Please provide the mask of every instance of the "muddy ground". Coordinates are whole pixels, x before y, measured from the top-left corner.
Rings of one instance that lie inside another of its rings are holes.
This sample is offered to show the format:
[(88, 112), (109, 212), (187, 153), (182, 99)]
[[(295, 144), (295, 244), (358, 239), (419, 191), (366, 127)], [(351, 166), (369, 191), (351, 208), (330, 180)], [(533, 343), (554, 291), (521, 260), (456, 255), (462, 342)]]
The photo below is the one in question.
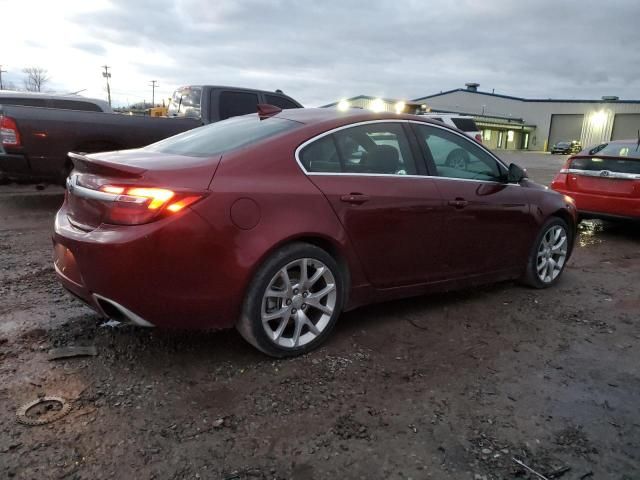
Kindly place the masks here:
[[(60, 190), (0, 185), (0, 478), (237, 479), (459, 479), (540, 478), (515, 462), (514, 457), (549, 479), (640, 479), (640, 226), (583, 223), (577, 249), (557, 287), (539, 292), (508, 282), (457, 293), (404, 300), (363, 308), (343, 315), (330, 341), (322, 348), (302, 358), (275, 362), (255, 351), (234, 332), (195, 333), (101, 326), (105, 322), (62, 290), (55, 280), (51, 260), (51, 217), (60, 201)], [(44, 426), (26, 426), (16, 422), (16, 409), (41, 394), (62, 396), (73, 406), (68, 416)], [(563, 159), (521, 154), (519, 162), (529, 167), (532, 177), (547, 182)], [(98, 356), (48, 361), (48, 349), (71, 345), (96, 345)]]

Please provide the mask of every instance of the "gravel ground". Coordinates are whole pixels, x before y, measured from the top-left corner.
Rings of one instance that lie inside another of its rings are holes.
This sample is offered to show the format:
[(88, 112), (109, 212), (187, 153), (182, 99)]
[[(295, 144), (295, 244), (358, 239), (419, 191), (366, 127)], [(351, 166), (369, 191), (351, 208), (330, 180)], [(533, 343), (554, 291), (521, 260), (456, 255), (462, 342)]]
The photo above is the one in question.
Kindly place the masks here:
[[(533, 479), (538, 477), (514, 461), (514, 457), (549, 479), (640, 479), (640, 313), (640, 227), (583, 222), (577, 249), (557, 287), (539, 292), (509, 282), (445, 295), (422, 297), (363, 308), (343, 315), (330, 341), (322, 348), (301, 358), (276, 362), (254, 351), (234, 331), (194, 333), (105, 326), (97, 316), (62, 290), (55, 280), (51, 260), (51, 217), (61, 199), (59, 189), (1, 186), (0, 191), (0, 407), (0, 478), (37, 479), (154, 478), (161, 479), (378, 479)], [(73, 405), (69, 415), (49, 425), (29, 427), (16, 423), (16, 409), (41, 394), (62, 396)], [(537, 154), (502, 154), (528, 168), (533, 179), (548, 183), (564, 158)], [(98, 356), (48, 361), (47, 350), (68, 345), (96, 345)]]

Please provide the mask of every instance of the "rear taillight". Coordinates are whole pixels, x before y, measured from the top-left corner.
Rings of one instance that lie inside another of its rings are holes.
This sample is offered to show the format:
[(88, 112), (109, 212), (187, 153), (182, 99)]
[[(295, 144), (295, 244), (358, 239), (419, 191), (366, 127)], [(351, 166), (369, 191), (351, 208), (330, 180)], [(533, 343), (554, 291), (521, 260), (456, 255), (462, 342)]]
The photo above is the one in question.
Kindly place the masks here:
[(6, 116), (0, 115), (0, 143), (4, 146), (13, 147), (17, 147), (21, 146), (21, 142), (20, 135), (16, 122), (11, 118)]
[(553, 179), (550, 185), (552, 189), (556, 190), (558, 189), (562, 189), (567, 186), (567, 180), (569, 171), (573, 157), (570, 157), (565, 163), (564, 165), (556, 175)]
[(178, 212), (201, 199), (204, 195), (200, 194), (175, 192), (169, 189), (146, 187), (131, 187), (112, 185), (104, 185), (99, 188), (99, 191), (112, 195), (113, 200), (108, 203), (107, 215), (103, 222), (112, 224), (133, 225), (146, 223)]
[(483, 142), (482, 137), (482, 133), (481, 135), (480, 133), (475, 135), (475, 139), (480, 143), (482, 143)]

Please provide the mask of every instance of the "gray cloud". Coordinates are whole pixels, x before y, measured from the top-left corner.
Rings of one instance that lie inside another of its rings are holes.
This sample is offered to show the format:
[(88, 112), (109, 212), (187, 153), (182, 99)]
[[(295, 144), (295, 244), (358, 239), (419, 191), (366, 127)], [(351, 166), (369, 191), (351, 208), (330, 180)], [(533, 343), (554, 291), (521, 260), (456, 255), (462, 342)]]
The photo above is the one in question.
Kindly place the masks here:
[(106, 53), (106, 49), (102, 44), (95, 42), (87, 41), (85, 42), (78, 42), (72, 45), (74, 48), (90, 53), (100, 56), (104, 55)]
[[(483, 89), (519, 96), (584, 98), (612, 94), (628, 98), (640, 97), (640, 29), (636, 28), (640, 10), (637, 0), (612, 0), (605, 5), (598, 0), (517, 2), (502, 0), (480, 2), (465, 0), (456, 2), (408, 0), (391, 2), (350, 1), (301, 2), (293, 0), (258, 1), (154, 0), (135, 1), (113, 0), (111, 8), (75, 17), (75, 21), (90, 28), (97, 38), (119, 45), (140, 47), (146, 51), (165, 53), (176, 65), (152, 65), (134, 57), (128, 61), (166, 85), (195, 83), (228, 84), (283, 90), (309, 106), (363, 93), (390, 97), (413, 98), (461, 86), (468, 81), (478, 81)], [(81, 45), (98, 53), (100, 45), (92, 41)]]

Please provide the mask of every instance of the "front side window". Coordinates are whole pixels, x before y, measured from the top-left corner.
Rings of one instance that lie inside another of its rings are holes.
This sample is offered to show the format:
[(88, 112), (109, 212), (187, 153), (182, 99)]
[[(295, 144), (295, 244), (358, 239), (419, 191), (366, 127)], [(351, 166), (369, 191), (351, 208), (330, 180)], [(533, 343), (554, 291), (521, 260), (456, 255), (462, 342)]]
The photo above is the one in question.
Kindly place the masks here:
[(501, 169), (497, 161), (470, 140), (446, 130), (424, 125), (414, 125), (418, 139), (425, 149), (427, 156), (432, 158), (438, 176), (463, 179), (490, 181), (502, 181), (506, 172)]

